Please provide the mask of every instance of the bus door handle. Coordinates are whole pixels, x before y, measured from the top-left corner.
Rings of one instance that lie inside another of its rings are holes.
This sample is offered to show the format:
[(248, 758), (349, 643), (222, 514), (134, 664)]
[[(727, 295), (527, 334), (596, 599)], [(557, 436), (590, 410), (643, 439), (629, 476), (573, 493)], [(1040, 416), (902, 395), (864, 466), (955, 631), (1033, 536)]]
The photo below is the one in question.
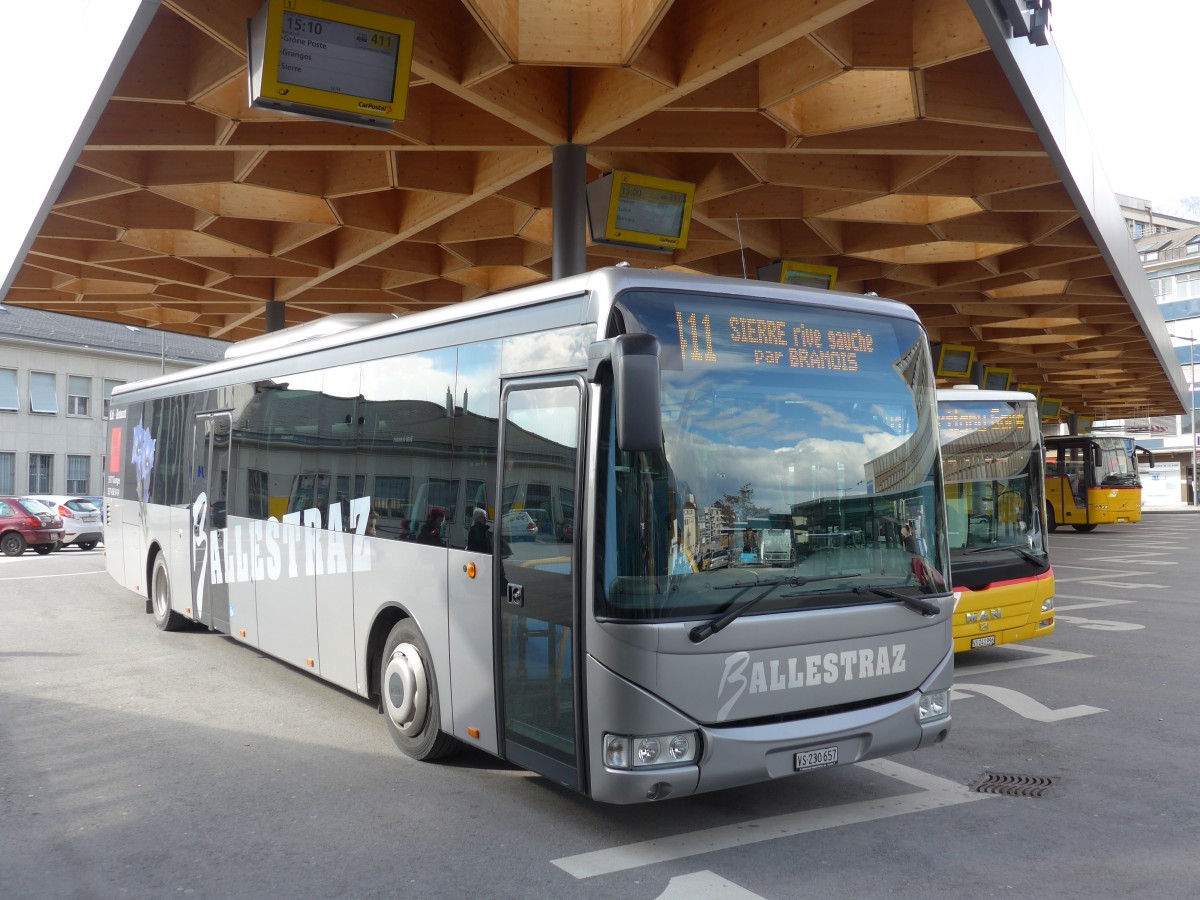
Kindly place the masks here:
[(516, 606), (523, 607), (524, 599), (523, 586), (518, 584), (507, 583), (507, 602), (512, 605)]

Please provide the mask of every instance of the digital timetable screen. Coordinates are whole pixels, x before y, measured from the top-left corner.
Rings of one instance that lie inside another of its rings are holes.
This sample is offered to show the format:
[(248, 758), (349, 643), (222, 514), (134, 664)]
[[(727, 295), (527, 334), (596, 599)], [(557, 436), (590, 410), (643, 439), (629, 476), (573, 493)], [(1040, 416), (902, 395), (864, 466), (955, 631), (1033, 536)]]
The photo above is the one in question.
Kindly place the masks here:
[(292, 12), (284, 12), (277, 79), (280, 83), (369, 98), (390, 103), (394, 99), (397, 61), (400, 39), (398, 35)]
[(588, 185), (586, 191), (588, 219), (593, 241), (597, 243), (643, 248), (663, 252), (686, 248), (695, 190), (695, 184), (631, 172), (614, 170), (599, 177)]
[(649, 233), (677, 238), (681, 235), (686, 197), (685, 193), (629, 183), (621, 183), (618, 194), (615, 224), (618, 230)]
[(248, 24), (249, 88), (251, 106), (323, 119), (384, 129), (405, 117), (415, 28), (412, 20), (323, 0), (265, 0), (259, 14)]

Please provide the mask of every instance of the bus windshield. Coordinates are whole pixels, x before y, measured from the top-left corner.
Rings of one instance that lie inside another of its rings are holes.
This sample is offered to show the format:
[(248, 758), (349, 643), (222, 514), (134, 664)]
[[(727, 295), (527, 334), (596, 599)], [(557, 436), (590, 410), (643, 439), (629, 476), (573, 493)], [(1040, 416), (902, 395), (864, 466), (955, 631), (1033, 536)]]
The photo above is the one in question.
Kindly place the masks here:
[(951, 556), (968, 555), (990, 549), (1019, 548), (1043, 559), (1047, 552), (1043, 521), (1043, 454), (1036, 400), (983, 400), (955, 398), (938, 402)]
[(1102, 487), (1112, 487), (1140, 485), (1140, 478), (1135, 459), (1132, 440), (1120, 437), (1095, 435), (1092, 439), (1100, 450), (1100, 457), (1095, 480), (1096, 485)]
[(661, 343), (663, 448), (653, 453), (627, 453), (616, 448), (611, 404), (602, 411), (597, 500), (601, 545), (597, 571), (597, 615), (618, 619), (676, 619), (720, 614), (776, 584), (755, 606), (756, 613), (881, 601), (876, 589), (915, 595), (946, 590), (947, 559), (935, 419), (936, 402), (924, 336), (917, 323), (884, 315), (794, 303), (749, 302), (735, 297), (638, 290), (619, 296), (614, 331), (653, 333)]

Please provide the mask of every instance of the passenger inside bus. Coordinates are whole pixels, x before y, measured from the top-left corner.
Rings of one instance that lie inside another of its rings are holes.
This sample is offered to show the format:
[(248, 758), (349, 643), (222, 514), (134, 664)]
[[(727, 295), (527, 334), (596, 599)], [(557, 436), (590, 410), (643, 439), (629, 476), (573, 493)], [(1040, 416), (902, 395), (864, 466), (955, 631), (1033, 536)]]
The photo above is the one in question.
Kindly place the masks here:
[(481, 508), (476, 508), (473, 513), (473, 521), (467, 535), (467, 549), (474, 552), (491, 553), (492, 549), (491, 533), (487, 523), (487, 512)]
[(442, 525), (445, 518), (445, 511), (440, 507), (432, 507), (429, 511), (426, 521), (421, 526), (416, 539), (421, 543), (442, 545)]

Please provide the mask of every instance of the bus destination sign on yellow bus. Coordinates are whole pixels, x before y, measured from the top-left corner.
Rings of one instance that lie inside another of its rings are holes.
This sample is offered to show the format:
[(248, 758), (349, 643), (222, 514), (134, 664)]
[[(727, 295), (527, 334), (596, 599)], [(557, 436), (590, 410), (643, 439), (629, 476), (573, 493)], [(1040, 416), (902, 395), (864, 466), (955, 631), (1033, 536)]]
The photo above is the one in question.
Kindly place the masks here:
[(249, 36), (251, 102), (253, 106), (376, 127), (390, 127), (390, 122), (405, 117), (415, 27), (413, 21), (321, 0), (266, 0), (258, 16), (251, 23)]

